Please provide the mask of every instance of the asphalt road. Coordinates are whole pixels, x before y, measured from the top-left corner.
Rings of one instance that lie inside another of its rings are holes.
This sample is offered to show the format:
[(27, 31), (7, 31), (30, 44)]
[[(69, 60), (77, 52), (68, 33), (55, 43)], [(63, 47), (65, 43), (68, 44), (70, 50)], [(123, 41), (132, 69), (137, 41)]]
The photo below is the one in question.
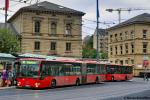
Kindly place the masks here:
[[(142, 79), (138, 79), (136, 78), (131, 81), (111, 82), (106, 82), (103, 84), (93, 84), (77, 86), (63, 87), (52, 89), (37, 90), (27, 89), (18, 89), (14, 88), (2, 90), (0, 90), (0, 100), (136, 100), (136, 97), (138, 100), (146, 100), (150, 100), (150, 99), (148, 99), (146, 97), (148, 97), (150, 93), (150, 82), (144, 81)], [(144, 97), (146, 98), (147, 99), (144, 99)]]

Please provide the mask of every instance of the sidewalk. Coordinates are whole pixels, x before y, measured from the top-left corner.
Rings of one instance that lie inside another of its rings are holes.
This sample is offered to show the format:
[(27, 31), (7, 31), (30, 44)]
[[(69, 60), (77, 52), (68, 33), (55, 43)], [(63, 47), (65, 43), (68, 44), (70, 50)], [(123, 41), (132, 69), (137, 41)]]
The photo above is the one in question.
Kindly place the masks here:
[[(17, 86), (9, 86), (11, 87), (6, 86), (4, 87), (0, 86), (0, 89), (1, 90), (6, 89), (15, 88)], [(2, 80), (0, 80), (0, 85), (1, 85)]]
[(15, 88), (17, 86), (12, 86), (8, 87), (0, 87), (0, 90), (7, 89)]
[(148, 81), (146, 80), (143, 79), (145, 78), (137, 77), (132, 77), (134, 78), (130, 81), (142, 82), (150, 82), (150, 77)]

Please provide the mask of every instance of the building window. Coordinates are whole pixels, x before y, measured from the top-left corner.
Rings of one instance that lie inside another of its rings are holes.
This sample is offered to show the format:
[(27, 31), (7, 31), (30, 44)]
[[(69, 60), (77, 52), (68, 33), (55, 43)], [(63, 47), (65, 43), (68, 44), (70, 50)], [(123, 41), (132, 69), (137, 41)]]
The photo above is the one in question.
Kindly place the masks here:
[(36, 50), (40, 50), (40, 42), (38, 41), (37, 40), (34, 44), (34, 49)]
[(117, 41), (117, 34), (115, 34), (115, 41)]
[(113, 55), (113, 49), (114, 48), (110, 47), (110, 55)]
[(125, 51), (127, 55), (128, 52), (128, 43), (126, 43), (125, 46)]
[(120, 33), (120, 40), (122, 40), (122, 33)]
[(125, 38), (127, 41), (128, 37), (128, 32), (126, 30), (125, 34)]
[(134, 43), (131, 43), (131, 48), (133, 54), (134, 52)]
[(34, 30), (35, 33), (40, 33), (40, 29), (41, 23), (40, 21), (35, 21)]
[(66, 43), (66, 51), (71, 51), (71, 43)]
[(143, 30), (143, 38), (146, 39), (147, 37), (147, 30)]
[(125, 64), (128, 64), (128, 60), (125, 60)]
[(110, 42), (112, 42), (113, 35), (110, 35)]
[(118, 60), (115, 60), (115, 64), (118, 64)]
[(132, 58), (131, 63), (132, 64), (134, 64), (134, 60)]
[(116, 56), (118, 54), (117, 50), (117, 46), (115, 46)]
[(57, 27), (56, 23), (52, 22), (54, 23), (51, 23), (51, 34), (56, 34), (57, 28)]
[(123, 65), (123, 60), (120, 60), (120, 64)]
[(100, 48), (103, 48), (103, 43), (100, 43)]
[(56, 17), (56, 14), (53, 13), (52, 16), (55, 17)]
[(71, 34), (71, 27), (72, 29), (71, 24), (66, 24), (65, 34), (66, 33), (67, 34)]
[(134, 31), (131, 31), (131, 39), (134, 39)]
[(69, 18), (71, 18), (71, 15), (66, 16)]
[(144, 42), (143, 45), (143, 53), (147, 53), (147, 42)]
[(120, 45), (120, 54), (123, 54), (122, 49), (122, 45)]
[(51, 42), (51, 50), (56, 50), (56, 42)]

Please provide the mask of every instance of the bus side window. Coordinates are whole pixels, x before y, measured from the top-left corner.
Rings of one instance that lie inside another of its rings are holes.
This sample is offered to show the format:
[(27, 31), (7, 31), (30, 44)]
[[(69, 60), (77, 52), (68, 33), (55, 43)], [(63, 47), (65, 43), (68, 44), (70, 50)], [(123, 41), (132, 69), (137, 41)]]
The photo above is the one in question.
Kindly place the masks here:
[(43, 64), (41, 72), (42, 76), (45, 76), (45, 64)]
[(100, 74), (105, 74), (105, 66), (103, 65), (101, 65), (101, 69), (102, 73)]
[(81, 73), (81, 67), (77, 65), (74, 65), (72, 69), (73, 74), (76, 75), (80, 75)]
[(64, 70), (63, 66), (59, 66), (59, 76), (64, 76)]

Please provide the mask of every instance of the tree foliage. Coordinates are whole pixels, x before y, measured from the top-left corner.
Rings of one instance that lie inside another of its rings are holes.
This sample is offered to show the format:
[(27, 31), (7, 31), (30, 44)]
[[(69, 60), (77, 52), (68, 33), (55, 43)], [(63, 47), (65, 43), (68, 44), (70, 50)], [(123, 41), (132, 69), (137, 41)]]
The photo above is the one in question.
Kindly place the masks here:
[(12, 34), (12, 32), (6, 29), (0, 29), (0, 52), (3, 53), (15, 53), (20, 50), (19, 43), (19, 42), (14, 34)]
[(100, 54), (100, 58), (103, 59), (108, 59), (108, 53), (105, 51), (101, 51)]
[(83, 58), (96, 58), (96, 50), (95, 49), (87, 48), (83, 48)]
[[(94, 58), (94, 60), (97, 56), (97, 52), (94, 48), (93, 50), (93, 36), (88, 36), (86, 40), (84, 42), (83, 51), (82, 52), (83, 58)], [(102, 59), (108, 59), (108, 55), (106, 51), (100, 51), (99, 54), (99, 58)]]
[(96, 58), (96, 51), (97, 50), (93, 49), (93, 36), (88, 36), (88, 40), (87, 38), (84, 42), (85, 45), (84, 45), (82, 53), (84, 59), (85, 58)]

